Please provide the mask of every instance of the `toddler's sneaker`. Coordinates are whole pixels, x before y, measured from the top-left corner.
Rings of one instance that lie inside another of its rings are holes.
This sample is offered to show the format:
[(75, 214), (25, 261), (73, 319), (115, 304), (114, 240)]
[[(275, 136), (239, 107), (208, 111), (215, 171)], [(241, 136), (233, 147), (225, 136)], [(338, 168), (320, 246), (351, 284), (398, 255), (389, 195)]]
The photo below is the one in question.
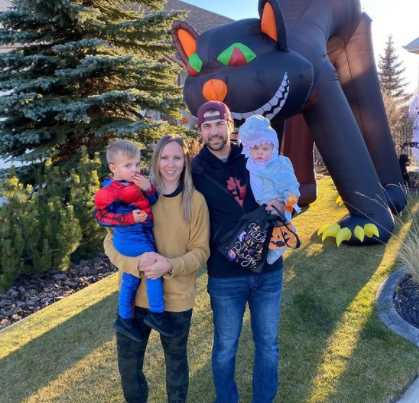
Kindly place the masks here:
[(118, 315), (116, 320), (113, 325), (113, 328), (118, 332), (128, 337), (133, 340), (138, 342), (142, 341), (142, 338), (140, 333), (137, 328), (136, 328), (134, 323), (134, 319), (130, 318), (128, 319), (124, 319), (122, 318)]
[(175, 333), (174, 332), (171, 322), (168, 316), (164, 313), (149, 312), (147, 316), (144, 318), (144, 322), (146, 325), (160, 333), (162, 335), (168, 337), (173, 337)]

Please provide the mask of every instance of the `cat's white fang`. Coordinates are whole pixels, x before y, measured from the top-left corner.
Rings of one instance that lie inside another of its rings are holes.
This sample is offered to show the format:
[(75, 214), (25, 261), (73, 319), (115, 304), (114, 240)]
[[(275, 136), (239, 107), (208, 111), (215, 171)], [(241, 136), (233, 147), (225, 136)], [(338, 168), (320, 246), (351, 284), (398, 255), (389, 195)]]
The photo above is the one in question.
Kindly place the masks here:
[(243, 114), (239, 113), (236, 113), (232, 112), (231, 114), (233, 118), (234, 119), (238, 120), (242, 120), (243, 118)]
[(278, 95), (281, 96), (282, 96), (282, 94), (278, 94), (278, 93), (277, 91), (277, 94), (272, 98), (273, 99), (269, 101), (269, 104), (274, 107), (278, 104), (279, 100), (279, 99)]
[[(276, 116), (283, 107), (288, 96), (289, 90), (289, 82), (287, 73), (285, 73), (280, 86), (273, 97), (266, 103), (260, 108), (254, 111), (243, 113), (232, 112), (232, 117), (237, 120), (241, 120), (246, 119), (251, 116), (256, 114), (259, 115), (265, 115), (266, 118), (270, 120)], [(273, 107), (274, 108), (273, 112), (266, 114), (266, 112), (271, 111)]]
[(254, 112), (250, 112), (242, 114), (243, 118), (245, 119), (249, 118), (249, 117), (254, 115)]

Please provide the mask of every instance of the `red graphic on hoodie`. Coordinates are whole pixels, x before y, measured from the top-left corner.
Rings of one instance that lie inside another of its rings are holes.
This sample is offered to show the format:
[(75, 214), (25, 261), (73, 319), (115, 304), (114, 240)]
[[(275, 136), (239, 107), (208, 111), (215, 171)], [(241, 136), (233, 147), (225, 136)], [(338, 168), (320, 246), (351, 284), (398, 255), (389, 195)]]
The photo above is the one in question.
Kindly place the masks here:
[(230, 177), (227, 181), (227, 191), (232, 194), (235, 199), (240, 206), (243, 207), (243, 204), (246, 193), (246, 185), (240, 186), (240, 182), (237, 178), (233, 177)]

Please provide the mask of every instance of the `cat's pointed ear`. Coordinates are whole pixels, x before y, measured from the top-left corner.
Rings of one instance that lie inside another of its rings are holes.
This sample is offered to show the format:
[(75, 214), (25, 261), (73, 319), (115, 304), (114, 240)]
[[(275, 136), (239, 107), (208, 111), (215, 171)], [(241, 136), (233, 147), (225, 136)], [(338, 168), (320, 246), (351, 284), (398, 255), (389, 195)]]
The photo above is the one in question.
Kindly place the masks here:
[(195, 30), (194, 28), (184, 21), (175, 20), (172, 25), (172, 29), (171, 33), (174, 45), (180, 56), (184, 64), (187, 65), (190, 56), (196, 52), (196, 42), (199, 38), (199, 34)]
[(276, 41), (280, 50), (284, 51), (288, 50), (286, 30), (285, 22), (283, 16), (278, 0), (259, 0), (258, 10), (261, 21), (261, 31)]

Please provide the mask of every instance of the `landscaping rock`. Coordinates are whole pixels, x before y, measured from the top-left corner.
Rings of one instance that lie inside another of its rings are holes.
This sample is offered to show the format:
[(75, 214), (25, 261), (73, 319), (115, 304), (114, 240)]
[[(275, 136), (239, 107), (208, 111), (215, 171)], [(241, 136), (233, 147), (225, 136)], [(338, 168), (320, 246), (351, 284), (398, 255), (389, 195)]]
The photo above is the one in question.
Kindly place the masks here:
[(65, 280), (67, 279), (67, 275), (63, 273), (59, 273), (61, 274), (54, 274), (52, 277), (56, 280)]
[(12, 304), (12, 301), (8, 299), (4, 299), (0, 301), (0, 308), (4, 308), (7, 307)]
[(81, 260), (77, 265), (72, 263), (66, 272), (49, 271), (38, 277), (27, 275), (22, 275), (16, 280), (14, 285), (8, 289), (5, 293), (0, 293), (0, 330), (45, 307), (68, 296), (93, 283), (112, 274), (117, 271), (116, 267), (112, 265), (105, 255), (101, 254), (95, 259), (88, 261)]
[(1, 320), (0, 321), (0, 327), (5, 327), (9, 325), (10, 325), (11, 322), (7, 319), (5, 318)]
[(395, 290), (393, 300), (395, 309), (402, 318), (407, 322), (413, 326), (419, 329), (419, 284), (414, 281), (410, 275), (405, 278)]

